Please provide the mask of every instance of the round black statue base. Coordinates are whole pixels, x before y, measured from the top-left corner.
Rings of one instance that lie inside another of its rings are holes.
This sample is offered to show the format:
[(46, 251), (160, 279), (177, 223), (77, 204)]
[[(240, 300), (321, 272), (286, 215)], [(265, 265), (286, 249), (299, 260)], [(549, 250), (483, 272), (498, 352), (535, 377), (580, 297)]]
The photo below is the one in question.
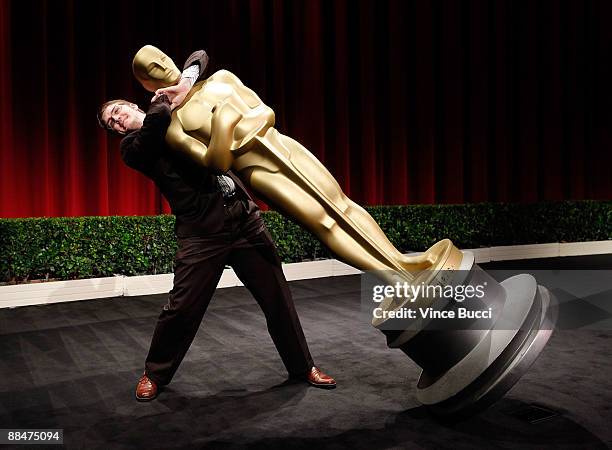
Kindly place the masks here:
[[(501, 282), (507, 294), (507, 301), (505, 309), (509, 312), (524, 305), (530, 306), (523, 322), (518, 330), (491, 329), (484, 339), (464, 358), (442, 376), (432, 377), (424, 370), (417, 384), (417, 397), (434, 415), (451, 420), (460, 420), (484, 409), (502, 397), (525, 373), (541, 352), (551, 335), (554, 322), (553, 310), (550, 306), (550, 293), (546, 288), (537, 285), (532, 276), (520, 275)], [(495, 352), (500, 353), (490, 361)]]

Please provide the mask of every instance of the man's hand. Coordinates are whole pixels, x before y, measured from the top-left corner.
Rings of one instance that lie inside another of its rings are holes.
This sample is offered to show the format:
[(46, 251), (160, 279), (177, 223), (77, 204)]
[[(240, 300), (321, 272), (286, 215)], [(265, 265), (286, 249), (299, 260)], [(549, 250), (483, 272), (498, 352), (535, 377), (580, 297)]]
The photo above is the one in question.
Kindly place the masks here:
[(171, 109), (175, 108), (182, 103), (191, 88), (191, 84), (188, 79), (181, 79), (177, 85), (171, 86), (165, 88), (161, 88), (155, 91), (155, 94), (151, 100), (151, 102), (155, 101), (159, 96), (164, 94), (167, 95), (171, 103)]

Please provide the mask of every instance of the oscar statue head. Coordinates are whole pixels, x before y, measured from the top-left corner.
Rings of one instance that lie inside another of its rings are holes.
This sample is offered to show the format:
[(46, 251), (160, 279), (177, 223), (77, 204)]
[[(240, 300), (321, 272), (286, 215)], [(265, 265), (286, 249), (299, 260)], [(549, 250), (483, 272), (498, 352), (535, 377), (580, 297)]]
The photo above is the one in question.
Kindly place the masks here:
[(151, 45), (146, 45), (138, 51), (134, 57), (132, 66), (134, 75), (147, 91), (154, 92), (160, 88), (170, 86), (176, 84), (180, 78), (181, 73), (170, 57), (157, 48)]

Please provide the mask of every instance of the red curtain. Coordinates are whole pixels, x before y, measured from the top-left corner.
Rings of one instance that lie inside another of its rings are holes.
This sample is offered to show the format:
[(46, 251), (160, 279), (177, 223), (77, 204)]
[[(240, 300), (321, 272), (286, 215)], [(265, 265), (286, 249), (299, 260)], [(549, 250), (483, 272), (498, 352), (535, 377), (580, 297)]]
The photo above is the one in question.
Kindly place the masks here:
[(83, 1), (0, 1), (0, 217), (155, 214), (169, 210), (152, 183), (122, 164), (118, 151), (119, 141), (97, 127), (95, 116), (99, 104), (108, 98), (126, 97), (146, 106), (150, 97), (131, 75), (131, 58), (147, 42), (162, 48), (179, 66), (192, 50), (205, 48), (211, 57), (211, 70), (226, 68), (234, 72), (277, 112), (277, 129), (306, 145), (330, 170), (350, 197), (363, 204), (448, 203), (490, 201), (529, 201), (612, 197), (612, 94), (612, 32), (609, 24), (612, 8), (610, 1), (438, 1), (272, 0), (87, 2)]

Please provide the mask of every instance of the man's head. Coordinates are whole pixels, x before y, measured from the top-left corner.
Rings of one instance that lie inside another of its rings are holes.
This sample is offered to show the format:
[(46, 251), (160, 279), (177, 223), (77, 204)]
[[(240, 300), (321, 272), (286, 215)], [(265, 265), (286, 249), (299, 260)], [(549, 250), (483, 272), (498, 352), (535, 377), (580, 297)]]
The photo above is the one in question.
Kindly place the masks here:
[(180, 78), (181, 73), (176, 66), (170, 57), (157, 48), (151, 45), (144, 45), (136, 54), (133, 60), (132, 66), (134, 75), (138, 80), (148, 91), (153, 92), (160, 88), (167, 87), (176, 84)]
[(100, 106), (97, 117), (100, 126), (110, 131), (121, 135), (125, 135), (129, 132), (140, 129), (143, 123), (146, 114), (135, 104), (121, 99), (109, 101)]

